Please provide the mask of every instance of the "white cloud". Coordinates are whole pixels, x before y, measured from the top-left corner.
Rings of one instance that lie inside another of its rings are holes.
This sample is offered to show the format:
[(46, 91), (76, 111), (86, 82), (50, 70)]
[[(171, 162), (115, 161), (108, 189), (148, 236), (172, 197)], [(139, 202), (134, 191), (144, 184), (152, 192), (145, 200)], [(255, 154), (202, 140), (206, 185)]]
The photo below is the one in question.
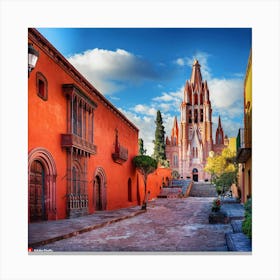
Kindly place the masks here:
[(140, 82), (144, 79), (152, 79), (158, 77), (151, 64), (140, 57), (121, 49), (117, 49), (116, 51), (112, 51), (108, 50), (95, 48), (96, 49), (88, 50), (80, 54), (76, 54), (68, 58), (69, 62), (75, 66), (99, 91), (104, 94), (110, 94), (119, 90), (125, 87), (127, 83), (131, 83)]
[(213, 139), (215, 136), (216, 129), (218, 122), (218, 117), (220, 114), (224, 133), (231, 137), (236, 137), (238, 130), (242, 125), (243, 111), (243, 81), (240, 79), (218, 79), (214, 78), (209, 80), (208, 83), (210, 94), (210, 98), (212, 105), (213, 114), (212, 118), (213, 122)]
[[(173, 127), (175, 115), (172, 115), (168, 113), (166, 114), (162, 113), (164, 114), (162, 114), (164, 122), (163, 124), (165, 128), (165, 137), (168, 136), (170, 140), (170, 138), (171, 132)], [(179, 121), (181, 121), (178, 118), (176, 119)]]
[[(129, 110), (125, 110), (121, 108), (119, 108), (120, 111), (126, 115), (128, 119), (136, 125), (139, 129), (139, 138), (142, 138), (144, 142), (144, 146), (147, 151), (147, 155), (152, 155), (154, 150), (154, 145), (153, 141), (155, 137), (155, 126), (156, 114), (152, 115), (145, 114), (147, 115), (140, 114), (134, 110), (135, 111)], [(168, 113), (162, 113), (163, 124), (165, 128), (165, 137), (170, 135), (174, 120), (174, 116)], [(138, 108), (142, 109), (148, 107), (148, 106), (139, 104)], [(157, 111), (154, 107), (153, 110)]]
[(228, 108), (230, 107), (241, 99), (243, 95), (243, 81), (240, 79), (213, 79), (208, 82), (209, 88), (211, 92), (211, 98), (212, 104), (218, 108)]
[(159, 102), (161, 101), (168, 102), (173, 100), (173, 97), (169, 94), (165, 92), (160, 96), (158, 96), (152, 99), (155, 101), (159, 101)]
[(172, 108), (172, 104), (168, 103), (162, 103), (158, 105), (161, 112), (167, 112), (171, 110)]
[(180, 66), (184, 66), (185, 64), (184, 59), (183, 58), (179, 58), (174, 62)]
[[(221, 122), (224, 132), (224, 134), (228, 136), (229, 137), (236, 137), (238, 133), (238, 130), (241, 126), (242, 128), (242, 121), (241, 123), (237, 122), (231, 118), (228, 118), (226, 112), (220, 114), (221, 118)], [(218, 120), (218, 116), (213, 116), (212, 120), (213, 122), (212, 131), (213, 135), (213, 139), (215, 142), (216, 128), (217, 130)]]
[(154, 108), (146, 105), (138, 104), (132, 109), (136, 112), (144, 115), (156, 116), (157, 112), (158, 111)]
[(153, 98), (152, 101), (155, 102), (155, 106), (157, 107), (164, 112), (173, 111), (179, 111), (180, 105), (183, 99), (184, 86), (183, 86), (176, 91), (166, 92), (161, 92), (163, 93), (159, 96)]
[(147, 155), (151, 155), (153, 154), (154, 144), (153, 144), (155, 129), (155, 120), (156, 116), (154, 117), (150, 117), (136, 114), (135, 112), (123, 110), (124, 109), (120, 108), (118, 109), (125, 114), (127, 118), (135, 124), (139, 129), (139, 138), (142, 138), (144, 142), (144, 147), (147, 151)]

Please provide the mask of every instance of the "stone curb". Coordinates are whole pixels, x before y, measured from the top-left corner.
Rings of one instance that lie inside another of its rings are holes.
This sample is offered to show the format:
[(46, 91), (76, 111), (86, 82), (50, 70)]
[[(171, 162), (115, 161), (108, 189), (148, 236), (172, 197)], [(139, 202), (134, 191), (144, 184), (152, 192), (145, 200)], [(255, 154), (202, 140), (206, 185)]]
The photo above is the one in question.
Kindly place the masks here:
[(242, 233), (242, 226), (243, 220), (232, 220), (231, 223), (232, 229), (233, 227), (233, 232), (236, 233)]
[(34, 248), (35, 247), (44, 245), (58, 241), (64, 239), (70, 238), (86, 232), (87, 232), (104, 227), (110, 224), (111, 224), (130, 218), (134, 217), (138, 215), (146, 212), (148, 210), (139, 210), (134, 213), (116, 218), (113, 219), (102, 223), (97, 224), (87, 227), (83, 228), (79, 230), (75, 231), (65, 234), (51, 238), (45, 240), (39, 241), (32, 243), (28, 244), (28, 247)]
[(226, 233), (225, 235), (228, 248), (229, 251), (249, 252), (253, 251), (252, 250), (252, 246), (251, 241), (244, 233)]

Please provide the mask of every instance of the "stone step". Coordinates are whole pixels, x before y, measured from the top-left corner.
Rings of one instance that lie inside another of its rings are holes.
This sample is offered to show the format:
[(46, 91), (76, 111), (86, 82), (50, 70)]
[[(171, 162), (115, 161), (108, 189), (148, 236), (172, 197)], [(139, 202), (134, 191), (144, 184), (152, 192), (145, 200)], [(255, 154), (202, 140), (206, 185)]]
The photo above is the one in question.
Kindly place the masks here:
[(231, 197), (222, 197), (221, 199), (221, 203), (224, 204), (237, 204), (241, 202), (236, 198), (232, 197)]
[(192, 181), (190, 180), (172, 180), (169, 187), (164, 187), (162, 188), (160, 194), (156, 197), (161, 198), (171, 198), (186, 197), (189, 193), (190, 189), (192, 185)]
[(164, 187), (166, 188), (162, 188), (160, 194), (156, 197), (161, 198), (175, 198), (179, 197), (182, 193), (182, 188), (177, 187), (175, 188), (176, 187), (170, 188), (168, 188)]
[(190, 196), (195, 197), (216, 197), (218, 196), (216, 190), (215, 186), (209, 183), (194, 183), (190, 193)]

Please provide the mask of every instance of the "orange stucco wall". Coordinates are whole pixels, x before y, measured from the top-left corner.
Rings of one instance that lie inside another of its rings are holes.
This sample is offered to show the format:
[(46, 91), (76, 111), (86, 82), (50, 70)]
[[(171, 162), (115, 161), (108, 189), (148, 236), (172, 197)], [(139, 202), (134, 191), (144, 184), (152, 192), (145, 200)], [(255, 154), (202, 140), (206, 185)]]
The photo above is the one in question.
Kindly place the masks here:
[[(106, 176), (106, 210), (128, 207), (139, 204), (143, 199), (144, 191), (143, 181), (140, 174), (138, 174), (132, 163), (132, 158), (138, 154), (138, 129), (132, 125), (108, 103), (101, 97), (97, 94), (93, 94), (89, 92), (87, 87), (72, 76), (65, 67), (51, 57), (46, 49), (31, 36), (29, 36), (29, 43), (32, 43), (34, 48), (39, 51), (39, 58), (35, 68), (30, 74), (28, 81), (28, 154), (35, 148), (42, 147), (50, 153), (55, 163), (57, 173), (56, 178), (55, 198), (56, 216), (50, 219), (59, 219), (66, 218), (67, 214), (67, 203), (66, 199), (67, 191), (67, 154), (66, 149), (61, 146), (61, 134), (67, 133), (67, 99), (62, 90), (62, 84), (74, 84), (80, 88), (83, 92), (91, 96), (92, 100), (98, 105), (94, 112), (94, 138), (93, 142), (97, 147), (97, 153), (88, 157), (87, 173), (88, 213), (94, 213), (95, 209), (94, 200), (94, 178), (96, 170), (101, 167), (104, 171)], [(148, 189), (151, 193), (150, 200), (158, 195), (163, 180), (167, 177), (171, 178), (171, 171), (166, 169), (158, 169), (155, 173), (150, 175), (148, 181)], [(118, 129), (118, 135), (119, 143), (128, 150), (128, 160), (121, 165), (113, 161), (112, 154), (114, 151), (115, 135), (115, 129)], [(46, 102), (37, 95), (36, 78), (36, 72), (41, 72), (47, 80), (48, 86), (48, 98)], [(132, 200), (128, 200), (128, 182), (130, 178), (131, 186)]]
[[(67, 101), (65, 96), (62, 91), (62, 84), (74, 83), (81, 89), (86, 92), (85, 88), (75, 80), (60, 66), (34, 41), (29, 40), (40, 54), (36, 67), (30, 74), (28, 81), (28, 152), (37, 147), (42, 147), (50, 152), (54, 160), (57, 169), (56, 186), (56, 197), (57, 219), (66, 218), (66, 200), (67, 184), (66, 180), (67, 164), (67, 157), (66, 150), (61, 147), (61, 134), (67, 133)], [(138, 152), (138, 131), (130, 126), (97, 97), (93, 96), (92, 98), (97, 105), (94, 114), (94, 143), (97, 147), (97, 153), (89, 157), (87, 173), (89, 205), (89, 213), (94, 213), (93, 196), (93, 184), (94, 174), (97, 167), (102, 167), (105, 172), (107, 181), (107, 209), (114, 209), (137, 204), (137, 198), (134, 194), (132, 203), (128, 201), (128, 181), (131, 177), (132, 189), (136, 189), (136, 171), (132, 164), (132, 159)], [(122, 164), (115, 163), (112, 159), (112, 154), (114, 150), (115, 136), (115, 129), (118, 129), (119, 140), (120, 144), (128, 149), (128, 160)], [(46, 77), (48, 84), (48, 100), (45, 101), (38, 97), (36, 90), (36, 72), (40, 72)]]
[[(151, 200), (156, 199), (159, 194), (163, 185), (163, 183), (167, 186), (171, 179), (171, 177), (172, 169), (159, 167), (152, 173), (148, 175), (147, 186), (147, 194), (149, 191), (149, 194), (148, 199)], [(138, 174), (138, 180), (141, 202), (141, 204), (144, 199), (144, 182), (141, 174), (137, 172)]]
[[(32, 71), (28, 80), (28, 152), (37, 147), (42, 147), (49, 151), (53, 158), (54, 159), (57, 171), (56, 186), (56, 198), (57, 218), (62, 218), (66, 217), (66, 168), (66, 152), (61, 147), (61, 133), (66, 133), (67, 126), (67, 112), (66, 99), (62, 92), (61, 85), (66, 82), (71, 82), (71, 79), (67, 76), (65, 72), (61, 70), (59, 66), (54, 63), (36, 44), (36, 42), (32, 42), (34, 46), (40, 53), (40, 57), (37, 62), (36, 69)], [(37, 71), (42, 73), (47, 79), (48, 83), (48, 100), (45, 101), (38, 97), (36, 90), (36, 73)]]

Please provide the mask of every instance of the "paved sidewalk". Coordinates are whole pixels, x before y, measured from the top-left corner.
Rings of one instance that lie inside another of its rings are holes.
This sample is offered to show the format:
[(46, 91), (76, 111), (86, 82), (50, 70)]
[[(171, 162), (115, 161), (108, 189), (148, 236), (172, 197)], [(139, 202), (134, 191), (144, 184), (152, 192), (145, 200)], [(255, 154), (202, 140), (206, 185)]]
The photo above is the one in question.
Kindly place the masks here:
[(110, 211), (98, 211), (91, 215), (77, 218), (54, 221), (48, 221), (29, 224), (28, 246), (31, 250), (52, 250), (52, 252), (114, 252), (118, 251), (139, 252), (189, 252), (240, 251), (247, 252), (252, 250), (251, 241), (241, 238), (241, 226), (244, 215), (244, 208), (242, 204), (233, 203), (229, 204), (223, 204), (221, 208), (226, 212), (230, 222), (226, 224), (209, 224), (209, 218), (213, 197), (189, 197), (181, 199), (176, 198), (170, 199), (157, 199), (148, 203), (148, 211), (141, 210), (139, 206), (129, 208)]
[(51, 243), (60, 240), (72, 237), (80, 234), (86, 232), (126, 219), (133, 217), (146, 212), (145, 210), (141, 210), (139, 205), (134, 207), (110, 211), (98, 211), (93, 214), (77, 218), (52, 221), (47, 221), (35, 223), (30, 223), (28, 226), (28, 247), (31, 248)]
[(225, 233), (232, 232), (232, 228), (230, 224), (219, 224), (211, 225), (208, 221), (208, 216), (211, 210), (211, 206), (213, 198), (201, 197), (190, 197), (186, 198), (158, 199), (148, 203), (148, 210), (142, 214), (130, 219), (125, 219), (115, 223), (80, 234), (71, 238), (67, 238), (41, 246), (33, 247), (38, 253), (43, 252), (88, 252), (92, 253), (97, 252), (156, 252), (169, 253), (179, 252), (183, 253), (188, 252), (227, 252), (228, 248), (226, 244)]

